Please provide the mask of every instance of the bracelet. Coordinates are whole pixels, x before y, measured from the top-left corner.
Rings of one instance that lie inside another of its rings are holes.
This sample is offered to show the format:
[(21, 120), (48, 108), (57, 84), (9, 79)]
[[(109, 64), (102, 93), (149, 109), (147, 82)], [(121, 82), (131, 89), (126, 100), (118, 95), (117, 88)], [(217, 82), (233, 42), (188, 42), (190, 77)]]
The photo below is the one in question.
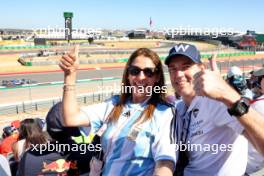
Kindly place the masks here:
[(74, 87), (76, 85), (74, 84), (64, 84), (64, 86), (69, 86), (70, 88), (70, 86)]
[(68, 84), (64, 84), (63, 89), (65, 91), (70, 91), (75, 90), (75, 84), (72, 85)]

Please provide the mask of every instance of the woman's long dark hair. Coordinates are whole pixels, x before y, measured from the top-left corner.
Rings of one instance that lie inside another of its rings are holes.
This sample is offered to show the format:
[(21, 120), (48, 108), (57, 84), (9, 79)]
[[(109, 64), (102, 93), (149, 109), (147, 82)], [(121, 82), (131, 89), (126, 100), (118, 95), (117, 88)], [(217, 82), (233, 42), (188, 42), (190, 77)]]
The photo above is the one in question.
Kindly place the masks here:
[[(163, 90), (165, 89), (161, 89), (165, 86), (165, 80), (161, 61), (158, 55), (153, 51), (149, 49), (145, 48), (140, 48), (138, 49), (132, 53), (127, 63), (126, 64), (123, 74), (122, 82), (122, 86), (130, 86), (130, 84), (128, 78), (128, 69), (134, 61), (138, 56), (144, 56), (152, 60), (152, 61), (156, 67), (158, 77), (158, 81), (156, 82), (154, 86), (157, 86), (161, 88), (159, 90)], [(162, 91), (158, 93), (154, 91), (152, 91), (152, 95), (148, 103), (148, 105), (144, 112), (143, 117), (144, 117), (144, 121), (150, 119), (152, 119), (151, 118), (158, 102), (159, 103), (165, 102), (165, 97), (166, 93)], [(132, 97), (132, 93), (130, 92), (125, 92), (121, 91), (121, 93), (118, 104), (116, 105), (109, 116), (109, 120), (112, 121), (117, 121), (122, 112), (124, 106), (127, 100)]]
[(23, 119), (25, 120), (21, 121), (19, 131), (19, 140), (24, 139), (26, 140), (26, 148), (30, 146), (30, 144), (36, 145), (37, 144), (43, 144), (47, 143), (48, 139), (48, 135), (42, 131), (42, 129), (36, 119), (29, 118), (27, 119)]

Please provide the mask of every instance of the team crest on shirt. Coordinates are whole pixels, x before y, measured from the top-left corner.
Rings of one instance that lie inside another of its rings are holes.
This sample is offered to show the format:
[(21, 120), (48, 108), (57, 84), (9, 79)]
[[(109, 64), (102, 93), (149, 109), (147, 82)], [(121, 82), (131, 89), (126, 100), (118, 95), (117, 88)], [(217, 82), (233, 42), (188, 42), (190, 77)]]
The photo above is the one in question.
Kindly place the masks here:
[(199, 109), (196, 108), (192, 110), (192, 113), (195, 118), (196, 118), (199, 112)]

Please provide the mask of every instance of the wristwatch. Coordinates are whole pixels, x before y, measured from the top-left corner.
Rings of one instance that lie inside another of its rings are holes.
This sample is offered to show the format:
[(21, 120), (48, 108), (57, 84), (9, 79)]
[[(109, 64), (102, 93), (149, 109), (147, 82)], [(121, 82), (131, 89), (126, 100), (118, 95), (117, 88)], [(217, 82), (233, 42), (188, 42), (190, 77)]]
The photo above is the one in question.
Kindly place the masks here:
[(250, 102), (249, 99), (243, 97), (234, 104), (233, 105), (232, 107), (228, 109), (228, 113), (232, 116), (236, 116), (238, 118), (242, 116), (248, 112), (250, 106)]

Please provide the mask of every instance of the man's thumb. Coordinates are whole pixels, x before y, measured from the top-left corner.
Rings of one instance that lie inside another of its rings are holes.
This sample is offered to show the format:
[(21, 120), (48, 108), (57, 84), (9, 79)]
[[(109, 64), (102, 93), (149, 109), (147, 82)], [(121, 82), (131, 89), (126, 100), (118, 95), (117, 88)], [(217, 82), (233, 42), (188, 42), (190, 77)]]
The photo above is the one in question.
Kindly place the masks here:
[(212, 71), (220, 72), (217, 66), (216, 60), (217, 54), (213, 54), (211, 58), (210, 60), (209, 58), (209, 63)]

